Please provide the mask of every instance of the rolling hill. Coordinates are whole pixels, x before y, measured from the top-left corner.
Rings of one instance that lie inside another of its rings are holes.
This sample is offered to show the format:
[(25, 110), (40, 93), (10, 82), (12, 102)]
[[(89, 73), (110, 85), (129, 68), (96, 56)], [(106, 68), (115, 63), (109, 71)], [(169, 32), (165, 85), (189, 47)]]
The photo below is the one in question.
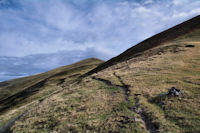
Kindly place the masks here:
[[(61, 85), (64, 82), (71, 82), (80, 75), (92, 69), (104, 61), (98, 59), (92, 58), (91, 58), (76, 63), (71, 65), (61, 67), (47, 72), (31, 76), (7, 81), (3, 82), (0, 83), (0, 115), (2, 116), (7, 112), (11, 110), (12, 111), (19, 107), (21, 107), (32, 102), (44, 99), (49, 96), (63, 89)], [(6, 122), (2, 122), (6, 120), (0, 119), (0, 126), (1, 126)], [(9, 117), (5, 119), (9, 119)]]
[[(33, 76), (0, 83), (0, 89), (1, 93), (0, 100), (0, 120), (2, 128), (0, 131), (8, 131), (16, 133), (27, 132), (56, 132), (60, 133), (67, 132), (103, 132), (160, 133), (195, 133), (200, 132), (199, 122), (200, 124), (200, 65), (200, 15), (185, 22), (160, 33), (144, 41), (106, 62), (96, 59), (88, 59), (72, 65), (59, 68), (48, 72)], [(169, 89), (173, 87), (178, 88), (183, 94), (179, 96), (169, 95)]]

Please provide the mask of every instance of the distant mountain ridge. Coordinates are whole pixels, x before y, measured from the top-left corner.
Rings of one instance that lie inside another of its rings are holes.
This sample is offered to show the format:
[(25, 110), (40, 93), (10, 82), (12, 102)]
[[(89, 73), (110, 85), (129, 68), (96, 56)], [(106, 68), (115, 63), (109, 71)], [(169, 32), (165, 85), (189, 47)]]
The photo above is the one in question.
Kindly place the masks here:
[(98, 58), (101, 57), (106, 58), (106, 55), (101, 55), (103, 54), (98, 51), (91, 51), (93, 50), (85, 51), (80, 51), (76, 50), (78, 51), (60, 51), (56, 53), (44, 54), (28, 55), (30, 56), (18, 57), (0, 56), (0, 82), (16, 78), (28, 76), (48, 71), (56, 68), (62, 66), (68, 65), (76, 62), (82, 60), (92, 57), (96, 57), (95, 56)]

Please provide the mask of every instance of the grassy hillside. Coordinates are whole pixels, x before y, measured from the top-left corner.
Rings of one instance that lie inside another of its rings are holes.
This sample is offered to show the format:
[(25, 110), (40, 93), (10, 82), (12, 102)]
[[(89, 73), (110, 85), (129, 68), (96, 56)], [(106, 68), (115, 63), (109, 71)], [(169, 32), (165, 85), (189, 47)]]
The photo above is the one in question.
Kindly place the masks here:
[[(151, 42), (151, 38), (128, 50), (128, 54), (124, 53), (109, 61), (99, 66), (86, 74), (81, 73), (85, 75), (80, 78), (75, 77), (73, 82), (66, 80), (54, 86), (62, 86), (63, 90), (56, 92), (37, 103), (26, 105), (27, 111), (22, 117), (13, 124), (10, 130), (15, 133), (30, 132), (34, 133), (43, 132), (47, 133), (52, 132), (56, 132), (60, 133), (67, 132), (86, 132), (90, 133), (97, 132), (106, 133), (104, 132), (137, 133), (196, 133), (200, 132), (199, 122), (200, 124), (200, 47), (200, 25), (199, 17), (197, 17), (178, 26), (181, 32), (172, 34), (177, 31), (175, 27), (152, 38), (159, 38), (161, 40), (169, 39), (165, 41), (160, 41), (155, 45)], [(170, 96), (166, 94), (172, 86), (182, 90), (183, 95), (179, 96)], [(12, 114), (13, 110), (10, 110), (0, 117), (4, 119)], [(137, 51), (138, 47), (142, 47), (142, 43), (145, 46), (152, 44), (153, 46)], [(48, 83), (50, 84), (54, 82), (54, 75)], [(171, 36), (176, 35), (175, 38)], [(18, 110), (24, 106), (21, 106)]]
[(18, 79), (16, 79), (0, 83), (0, 115), (0, 123), (3, 125), (1, 121), (3, 121), (4, 114), (5, 114), (11, 110), (15, 110), (18, 108), (22, 107), (35, 101), (42, 100), (56, 92), (63, 90), (62, 86), (61, 84), (65, 82), (67, 83), (71, 83), (76, 78), (92, 69), (104, 61), (101, 60), (93, 58), (92, 58), (91, 59), (87, 59), (76, 63), (71, 65), (61, 67), (47, 72), (32, 76)]
[(133, 58), (140, 55), (142, 53), (140, 53), (160, 45), (166, 44), (165, 43), (177, 38), (178, 37), (189, 33), (194, 31), (195, 30), (200, 28), (200, 15), (191, 19), (180, 24), (169, 29), (151, 37), (132, 47), (128, 49), (119, 55), (98, 66), (98, 67), (92, 70), (85, 74), (86, 76), (102, 70), (106, 68), (116, 64), (120, 62), (125, 61), (129, 59)]

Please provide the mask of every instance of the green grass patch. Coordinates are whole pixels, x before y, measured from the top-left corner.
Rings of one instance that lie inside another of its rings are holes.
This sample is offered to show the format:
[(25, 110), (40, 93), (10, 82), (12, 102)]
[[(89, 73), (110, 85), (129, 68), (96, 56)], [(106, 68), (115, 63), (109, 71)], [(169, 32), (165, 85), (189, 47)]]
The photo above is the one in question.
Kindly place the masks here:
[(112, 86), (108, 86), (102, 85), (97, 89), (102, 89), (114, 91), (118, 91), (122, 88)]

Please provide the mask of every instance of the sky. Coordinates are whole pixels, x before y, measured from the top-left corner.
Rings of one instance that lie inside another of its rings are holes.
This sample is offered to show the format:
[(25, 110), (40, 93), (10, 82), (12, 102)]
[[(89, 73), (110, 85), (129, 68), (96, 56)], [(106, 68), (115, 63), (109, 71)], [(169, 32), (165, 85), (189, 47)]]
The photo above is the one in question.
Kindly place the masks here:
[(94, 57), (107, 60), (121, 53), (131, 47), (153, 35), (193, 17), (200, 14), (200, 0), (0, 0), (0, 81), (26, 76), (47, 71), (60, 66), (67, 65), (86, 58)]

